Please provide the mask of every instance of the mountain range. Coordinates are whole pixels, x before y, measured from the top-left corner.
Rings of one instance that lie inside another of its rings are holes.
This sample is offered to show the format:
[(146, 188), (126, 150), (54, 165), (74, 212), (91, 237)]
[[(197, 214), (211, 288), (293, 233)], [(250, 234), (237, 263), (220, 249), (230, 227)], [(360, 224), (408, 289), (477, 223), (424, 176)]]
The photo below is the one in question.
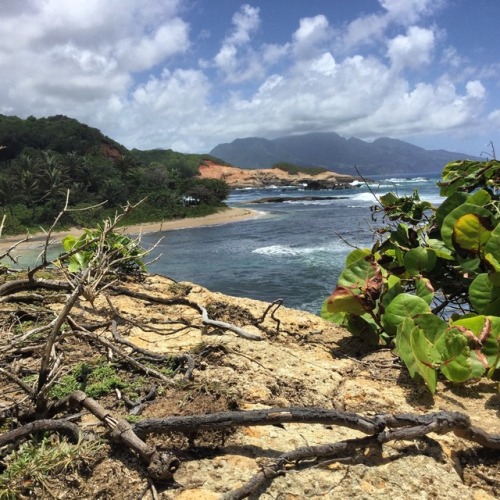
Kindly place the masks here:
[(368, 142), (353, 137), (346, 139), (338, 134), (332, 132), (328, 133), (312, 133), (303, 135), (283, 137), (271, 140), (254, 137), (237, 139), (230, 143), (219, 144), (209, 154), (232, 164), (244, 168), (269, 168), (281, 161), (302, 166), (319, 166), (335, 172), (356, 176), (356, 167), (362, 175), (413, 174), (422, 175), (440, 173), (445, 164), (455, 160), (476, 158), (462, 153), (439, 150), (428, 150), (400, 140), (385, 137)]

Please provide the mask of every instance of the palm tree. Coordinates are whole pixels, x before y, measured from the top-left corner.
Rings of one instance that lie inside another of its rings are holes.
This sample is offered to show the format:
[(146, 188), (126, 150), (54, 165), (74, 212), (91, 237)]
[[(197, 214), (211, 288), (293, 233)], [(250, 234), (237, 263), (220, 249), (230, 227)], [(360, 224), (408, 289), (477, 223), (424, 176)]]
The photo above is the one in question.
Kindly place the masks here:
[(69, 182), (69, 178), (67, 174), (67, 169), (60, 161), (60, 157), (51, 151), (43, 151), (39, 161), (39, 170), (37, 174), (39, 181), (42, 193), (41, 197), (36, 201), (38, 202), (49, 199), (53, 201), (59, 200), (66, 192)]
[(32, 214), (34, 217), (35, 204), (35, 200), (38, 196), (39, 190), (39, 185), (37, 177), (35, 172), (31, 170), (22, 170), (18, 179), (17, 186), (20, 194), (27, 207), (32, 209)]

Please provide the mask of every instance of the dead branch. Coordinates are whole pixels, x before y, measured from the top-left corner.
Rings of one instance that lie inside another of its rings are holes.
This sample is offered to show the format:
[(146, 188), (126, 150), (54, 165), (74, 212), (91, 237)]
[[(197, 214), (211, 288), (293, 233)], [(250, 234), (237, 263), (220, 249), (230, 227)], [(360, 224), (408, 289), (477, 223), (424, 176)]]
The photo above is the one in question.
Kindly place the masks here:
[(134, 425), (134, 430), (141, 435), (166, 432), (190, 432), (197, 429), (217, 429), (240, 426), (274, 425), (282, 423), (299, 423), (337, 425), (357, 430), (366, 434), (374, 434), (383, 429), (383, 425), (368, 418), (352, 413), (316, 408), (290, 407), (292, 408), (276, 408), (261, 410), (222, 412), (202, 415), (144, 419)]
[[(158, 387), (154, 385), (145, 396), (140, 397), (133, 401), (124, 394), (121, 394), (120, 397), (129, 411), (129, 413), (133, 415), (137, 415), (141, 412), (147, 401), (153, 400), (156, 396)], [(118, 391), (118, 389), (115, 390)]]
[(186, 353), (175, 357), (180, 361), (184, 361), (187, 365), (187, 369), (184, 375), (184, 380), (187, 381), (192, 381), (194, 378), (193, 373), (195, 366), (193, 358), (188, 354)]
[(77, 441), (81, 438), (80, 430), (77, 425), (66, 420), (42, 419), (30, 423), (11, 431), (0, 434), (0, 447), (17, 441), (36, 432), (45, 431), (52, 431), (65, 433)]
[(395, 440), (414, 439), (432, 432), (443, 434), (453, 432), (458, 436), (477, 443), (484, 447), (492, 449), (500, 449), (500, 435), (489, 434), (485, 431), (471, 425), (469, 417), (464, 413), (443, 411), (422, 415), (405, 414), (395, 415), (388, 415), (384, 414), (373, 417), (365, 417), (354, 413), (318, 408), (291, 407), (286, 408), (279, 407), (265, 410), (235, 411), (192, 416), (181, 416), (145, 419), (135, 424), (134, 431), (141, 435), (174, 431), (181, 432), (189, 432), (196, 429), (217, 429), (240, 426), (274, 425), (280, 423), (298, 423), (336, 425), (353, 429), (366, 434), (378, 435), (377, 439), (379, 443), (383, 443)]
[(273, 462), (263, 467), (261, 471), (252, 477), (249, 481), (239, 488), (233, 490), (223, 496), (222, 500), (239, 500), (247, 497), (255, 493), (268, 482), (277, 477), (284, 474), (288, 464), (307, 459), (327, 458), (331, 458), (343, 453), (353, 454), (356, 449), (365, 449), (378, 444), (376, 435), (360, 438), (347, 440), (316, 446), (311, 446), (299, 448), (282, 454)]
[(278, 310), (283, 304), (283, 299), (277, 299), (269, 304), (263, 314), (261, 318), (257, 320), (256, 325), (263, 323), (269, 311), (272, 311), (270, 317), (277, 323), (276, 328), (276, 335), (278, 335), (281, 324), (281, 321), (275, 317), (275, 314)]
[[(193, 358), (187, 353), (180, 355), (172, 356), (164, 355), (139, 347), (134, 343), (122, 338), (118, 332), (116, 320), (112, 320), (111, 325), (111, 332), (115, 341), (119, 344), (127, 346), (133, 351), (141, 354), (148, 358), (152, 359), (156, 362), (165, 362), (173, 360), (179, 361), (187, 364), (187, 369), (183, 378), (187, 381), (193, 380), (194, 362)], [(108, 297), (106, 297), (110, 306), (115, 311)]]
[(210, 319), (207, 311), (204, 307), (197, 303), (181, 297), (176, 297), (168, 299), (161, 297), (151, 295), (146, 293), (129, 290), (124, 287), (116, 286), (111, 286), (110, 289), (118, 293), (150, 302), (166, 305), (184, 305), (196, 310), (202, 315), (202, 323), (208, 326), (212, 326), (233, 332), (240, 336), (249, 340), (264, 340), (259, 335), (253, 334), (235, 325), (220, 321)]
[[(169, 325), (183, 325), (182, 327), (171, 330), (167, 332), (160, 328), (156, 328), (134, 320), (130, 318), (124, 316), (116, 309), (111, 300), (109, 296), (106, 293), (105, 298), (108, 303), (115, 317), (119, 319), (123, 322), (139, 328), (145, 332), (154, 332), (159, 334), (168, 335), (172, 335), (180, 332), (188, 328), (194, 326), (189, 324), (189, 322), (182, 318), (176, 320), (168, 321), (164, 321), (160, 324), (164, 325), (168, 324)], [(128, 342), (122, 339), (118, 340), (115, 338), (119, 343)], [(129, 347), (133, 347), (130, 344)]]
[(159, 453), (154, 446), (149, 446), (136, 435), (133, 430), (131, 425), (126, 421), (121, 419), (114, 419), (111, 414), (96, 401), (94, 399), (87, 397), (83, 391), (75, 391), (69, 397), (70, 403), (84, 407), (103, 422), (111, 431), (111, 437), (116, 440), (122, 442), (139, 455), (142, 460), (148, 465), (148, 474), (151, 478), (156, 480), (167, 481), (172, 479), (173, 475), (180, 465), (180, 460), (171, 453)]
[(30, 387), (22, 380), (14, 374), (0, 367), (0, 372), (17, 384), (19, 387), (31, 397), (35, 396), (34, 395), (34, 390)]
[[(53, 352), (53, 349), (56, 338), (60, 332), (61, 327), (66, 320), (71, 310), (82, 293), (83, 285), (79, 284), (73, 291), (63, 309), (58, 315), (50, 333), (47, 338), (39, 372), (38, 385), (36, 393), (39, 395), (43, 387), (48, 381), (50, 369), (50, 363)], [(87, 275), (87, 270), (85, 270), (83, 274), (83, 279)], [(37, 406), (43, 403), (41, 401), (37, 401)]]
[(367, 437), (316, 446), (299, 448), (285, 453), (274, 462), (266, 467), (242, 487), (227, 494), (224, 498), (233, 500), (247, 497), (254, 493), (268, 481), (283, 473), (286, 465), (299, 460), (321, 458), (333, 458), (343, 451), (351, 455), (353, 450), (381, 444), (396, 440), (412, 440), (423, 437), (432, 432), (442, 434), (452, 432), (458, 436), (477, 443), (486, 448), (500, 449), (500, 435), (493, 435), (471, 425), (469, 416), (458, 412), (438, 412), (425, 415), (402, 414), (398, 415), (378, 415), (371, 418), (352, 413), (318, 408), (295, 408), (226, 412), (194, 416), (172, 417), (161, 419), (144, 419), (133, 426), (134, 431), (139, 435), (177, 431), (187, 433), (201, 429), (218, 429), (239, 426), (274, 425), (278, 423), (317, 423), (347, 427), (370, 435)]
[(5, 296), (24, 291), (39, 289), (43, 289), (59, 291), (65, 291), (73, 289), (70, 284), (64, 281), (50, 280), (32, 277), (32, 278), (23, 279), (8, 281), (0, 285), (0, 297)]

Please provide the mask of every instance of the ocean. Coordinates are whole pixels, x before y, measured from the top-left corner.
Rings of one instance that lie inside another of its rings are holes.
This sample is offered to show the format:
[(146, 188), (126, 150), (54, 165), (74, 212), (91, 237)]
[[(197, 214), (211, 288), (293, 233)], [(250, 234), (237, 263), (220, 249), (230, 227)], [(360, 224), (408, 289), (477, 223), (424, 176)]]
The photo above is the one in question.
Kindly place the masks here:
[[(161, 235), (164, 239), (149, 257), (160, 257), (148, 267), (150, 272), (168, 276), (179, 281), (190, 281), (221, 293), (271, 302), (281, 298), (285, 306), (318, 314), (324, 299), (330, 295), (343, 268), (346, 256), (352, 250), (351, 246), (369, 247), (374, 243), (373, 229), (383, 224), (380, 219), (377, 224), (371, 220), (370, 206), (375, 204), (374, 194), (379, 196), (391, 191), (401, 195), (411, 194), (417, 188), (422, 199), (437, 205), (441, 202), (436, 184), (438, 177), (395, 177), (379, 178), (367, 186), (362, 183), (343, 190), (306, 191), (294, 189), (278, 188), (234, 190), (226, 202), (229, 206), (250, 208), (260, 212), (259, 216), (251, 220), (214, 226), (145, 235), (142, 240), (145, 245), (152, 245)], [(294, 199), (278, 203), (252, 204), (252, 200), (276, 196)], [(305, 196), (320, 197), (325, 199), (307, 201), (298, 199)]]

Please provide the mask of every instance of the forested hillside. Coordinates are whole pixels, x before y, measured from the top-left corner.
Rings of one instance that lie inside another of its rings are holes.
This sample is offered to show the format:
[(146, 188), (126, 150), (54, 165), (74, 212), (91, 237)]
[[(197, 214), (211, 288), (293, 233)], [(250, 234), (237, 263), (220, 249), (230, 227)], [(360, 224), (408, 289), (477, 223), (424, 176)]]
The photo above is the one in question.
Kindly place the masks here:
[(169, 150), (131, 151), (104, 135), (98, 130), (61, 115), (38, 119), (31, 117), (25, 120), (15, 117), (0, 115), (0, 211), (7, 215), (2, 234), (15, 234), (52, 223), (64, 204), (69, 189), (69, 207), (79, 208), (103, 204), (90, 211), (68, 211), (60, 222), (62, 226), (88, 226), (98, 222), (128, 201), (134, 203), (147, 198), (127, 219), (126, 223), (163, 220), (211, 213), (222, 205), (230, 190), (223, 181), (197, 178), (199, 164), (212, 157), (205, 155), (186, 155)]

